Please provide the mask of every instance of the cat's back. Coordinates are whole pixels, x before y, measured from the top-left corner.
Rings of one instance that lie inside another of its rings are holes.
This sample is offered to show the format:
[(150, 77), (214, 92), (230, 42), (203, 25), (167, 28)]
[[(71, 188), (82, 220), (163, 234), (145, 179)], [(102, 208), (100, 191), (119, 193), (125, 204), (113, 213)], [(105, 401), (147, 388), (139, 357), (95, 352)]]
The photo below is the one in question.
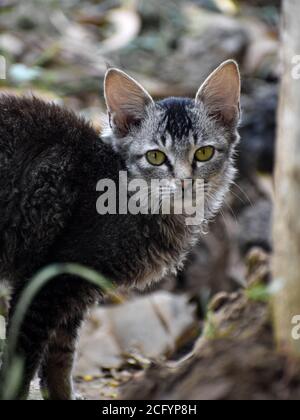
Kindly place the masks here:
[(29, 264), (30, 259), (37, 260), (37, 243), (39, 252), (43, 254), (66, 225), (68, 219), (71, 215), (85, 177), (96, 151), (101, 154), (101, 145), (96, 131), (86, 122), (71, 112), (59, 106), (45, 102), (36, 98), (17, 97), (2, 95), (0, 99), (0, 264), (2, 268), (9, 262), (14, 265)]
[(11, 150), (12, 147), (19, 148), (25, 145), (40, 148), (54, 145), (55, 143), (73, 145), (83, 136), (92, 136), (96, 133), (84, 120), (79, 118), (72, 112), (54, 103), (49, 103), (35, 97), (19, 97), (3, 94), (0, 97), (0, 145), (3, 151), (6, 147)]
[(50, 170), (79, 165), (85, 154), (92, 154), (92, 148), (101, 148), (98, 135), (91, 125), (82, 118), (76, 116), (74, 112), (68, 110), (54, 103), (49, 103), (35, 97), (19, 97), (2, 94), (0, 100), (0, 190), (5, 187), (5, 179), (11, 179), (20, 184), (26, 174), (33, 173), (41, 166), (46, 167)]

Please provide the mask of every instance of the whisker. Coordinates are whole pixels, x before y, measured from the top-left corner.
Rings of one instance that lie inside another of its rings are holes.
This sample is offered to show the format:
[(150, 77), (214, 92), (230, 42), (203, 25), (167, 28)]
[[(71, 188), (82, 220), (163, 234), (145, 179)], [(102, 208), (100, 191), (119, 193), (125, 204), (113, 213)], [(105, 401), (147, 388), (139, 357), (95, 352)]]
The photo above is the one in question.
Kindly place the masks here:
[(254, 205), (252, 201), (246, 192), (234, 181), (231, 183), (238, 188), (243, 195), (244, 193), (245, 198), (248, 200), (249, 204), (253, 207)]
[(240, 200), (241, 203), (246, 205), (247, 204), (246, 201), (241, 198), (238, 194), (231, 190), (230, 193), (235, 197)]
[[(224, 201), (225, 206), (228, 208), (234, 219), (236, 224), (238, 225), (238, 220), (236, 215), (233, 209), (229, 204), (228, 202)], [(215, 193), (217, 192), (216, 190), (212, 190), (211, 193)], [(209, 198), (214, 199), (216, 198), (213, 196)]]

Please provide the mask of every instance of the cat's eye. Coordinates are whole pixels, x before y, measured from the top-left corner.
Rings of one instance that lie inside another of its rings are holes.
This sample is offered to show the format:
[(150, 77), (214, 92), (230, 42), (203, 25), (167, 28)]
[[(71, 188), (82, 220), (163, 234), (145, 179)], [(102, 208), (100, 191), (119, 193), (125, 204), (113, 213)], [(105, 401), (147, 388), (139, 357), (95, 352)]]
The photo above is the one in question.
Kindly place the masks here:
[(155, 150), (147, 152), (146, 157), (148, 161), (151, 165), (158, 166), (160, 166), (164, 164), (167, 158), (165, 154), (162, 152), (158, 150)]
[(195, 154), (195, 159), (200, 162), (206, 162), (212, 159), (214, 155), (215, 151), (214, 147), (210, 146), (206, 146), (197, 150)]

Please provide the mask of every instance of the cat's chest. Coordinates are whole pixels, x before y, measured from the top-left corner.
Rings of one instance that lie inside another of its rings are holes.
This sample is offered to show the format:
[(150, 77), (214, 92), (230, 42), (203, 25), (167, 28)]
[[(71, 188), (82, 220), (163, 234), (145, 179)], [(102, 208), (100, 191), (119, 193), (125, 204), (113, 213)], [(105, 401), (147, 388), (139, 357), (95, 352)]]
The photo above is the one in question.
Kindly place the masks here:
[(170, 273), (175, 274), (181, 269), (188, 254), (198, 241), (200, 233), (200, 228), (195, 226), (188, 226), (180, 219), (170, 219), (161, 221), (158, 226), (159, 230), (159, 234), (156, 240), (149, 240), (147, 245), (146, 256), (143, 266), (144, 270), (142, 270), (139, 277), (135, 282), (135, 286), (142, 288), (151, 284), (159, 281)]

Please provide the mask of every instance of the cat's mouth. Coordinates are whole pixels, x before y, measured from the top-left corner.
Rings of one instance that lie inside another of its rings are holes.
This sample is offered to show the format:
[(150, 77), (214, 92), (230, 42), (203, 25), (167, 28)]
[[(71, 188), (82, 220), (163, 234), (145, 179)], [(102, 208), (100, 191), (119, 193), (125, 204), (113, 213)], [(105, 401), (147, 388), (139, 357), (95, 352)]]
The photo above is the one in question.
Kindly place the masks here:
[[(153, 179), (148, 180), (136, 178), (128, 180), (127, 178), (121, 179), (119, 184), (123, 194), (119, 194), (125, 201), (127, 197), (127, 204), (125, 204), (130, 214), (141, 214), (180, 215), (188, 217), (195, 215), (200, 219), (204, 217), (205, 195), (204, 181), (200, 179)], [(111, 191), (115, 194), (115, 188)]]
[(152, 212), (161, 214), (180, 215), (191, 215), (204, 208), (205, 199), (204, 184), (203, 182), (196, 182), (199, 180), (194, 180), (177, 180), (164, 184), (160, 184), (159, 188), (151, 191), (149, 201), (145, 200), (151, 208)]

